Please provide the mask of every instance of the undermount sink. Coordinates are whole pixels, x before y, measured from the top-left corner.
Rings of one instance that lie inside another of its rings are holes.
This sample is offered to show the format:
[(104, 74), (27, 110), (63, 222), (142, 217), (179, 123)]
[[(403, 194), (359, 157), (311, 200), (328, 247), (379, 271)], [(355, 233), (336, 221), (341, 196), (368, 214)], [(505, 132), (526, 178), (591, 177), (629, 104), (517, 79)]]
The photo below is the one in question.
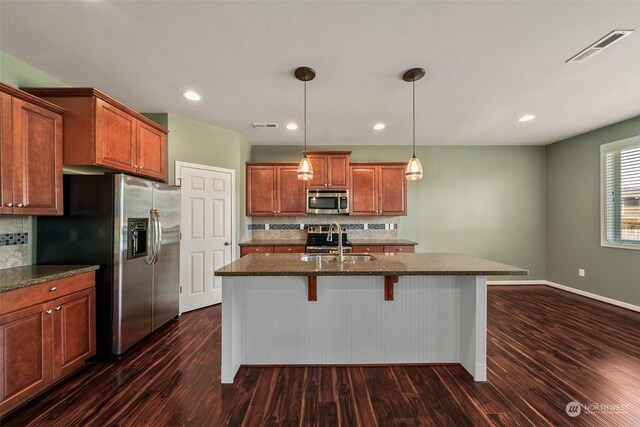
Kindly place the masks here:
[[(320, 255), (314, 254), (303, 254), (300, 259), (304, 262), (338, 262), (339, 258), (338, 255), (330, 254), (324, 254)], [(365, 262), (377, 260), (374, 256), (366, 254), (344, 254), (344, 258), (345, 262), (349, 262), (353, 263), (358, 262)]]

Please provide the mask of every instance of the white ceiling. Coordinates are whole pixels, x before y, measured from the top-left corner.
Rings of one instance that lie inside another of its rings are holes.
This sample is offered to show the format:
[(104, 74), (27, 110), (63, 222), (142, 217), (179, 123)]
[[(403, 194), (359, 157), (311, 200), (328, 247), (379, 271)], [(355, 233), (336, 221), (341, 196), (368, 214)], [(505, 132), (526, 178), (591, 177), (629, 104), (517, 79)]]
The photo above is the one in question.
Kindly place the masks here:
[[(401, 80), (401, 73), (416, 65), (427, 69), (427, 77), (417, 83), (417, 144), (546, 144), (640, 114), (640, 1), (627, 2), (521, 2), (318, 2), (72, 1), (0, 1), (0, 48), (74, 86), (93, 86), (140, 111), (175, 113), (239, 131), (253, 144), (300, 144), (303, 130), (288, 131), (283, 126), (290, 121), (302, 124), (303, 85), (291, 75), (296, 66), (306, 65), (316, 69), (317, 78), (308, 84), (308, 140), (310, 144), (411, 144), (411, 85)], [(636, 29), (635, 33), (581, 64), (565, 64), (565, 60), (614, 29)], [(182, 92), (189, 89), (201, 92), (203, 100), (197, 104), (182, 98)], [(251, 122), (278, 122), (280, 129), (253, 129)], [(525, 113), (537, 114), (537, 119), (523, 125), (516, 120)], [(388, 127), (376, 133), (370, 127), (380, 120)]]

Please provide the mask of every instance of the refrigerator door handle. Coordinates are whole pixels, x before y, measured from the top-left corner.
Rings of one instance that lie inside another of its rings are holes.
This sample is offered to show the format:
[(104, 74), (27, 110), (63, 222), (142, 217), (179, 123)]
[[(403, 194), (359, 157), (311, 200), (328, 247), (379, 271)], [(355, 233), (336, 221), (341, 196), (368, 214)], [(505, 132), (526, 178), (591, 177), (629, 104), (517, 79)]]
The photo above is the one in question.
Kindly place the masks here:
[(154, 209), (150, 209), (150, 225), (148, 230), (150, 235), (147, 236), (148, 242), (149, 252), (147, 256), (147, 263), (150, 265), (155, 262), (156, 252), (156, 233), (155, 218)]
[(154, 264), (157, 262), (160, 257), (161, 253), (162, 239), (162, 225), (159, 211), (156, 209), (155, 211), (157, 231), (155, 234), (157, 245), (157, 247), (155, 251), (155, 257)]

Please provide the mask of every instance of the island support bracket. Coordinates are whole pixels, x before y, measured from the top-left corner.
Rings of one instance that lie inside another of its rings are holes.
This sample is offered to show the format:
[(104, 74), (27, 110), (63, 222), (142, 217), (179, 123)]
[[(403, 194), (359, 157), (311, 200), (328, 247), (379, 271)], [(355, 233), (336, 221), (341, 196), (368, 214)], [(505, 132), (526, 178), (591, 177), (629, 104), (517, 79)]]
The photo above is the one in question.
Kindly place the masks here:
[(317, 301), (317, 276), (308, 276), (308, 301)]
[(384, 296), (384, 300), (387, 301), (393, 301), (394, 299), (394, 284), (396, 284), (399, 280), (399, 276), (395, 275), (393, 276), (385, 276)]

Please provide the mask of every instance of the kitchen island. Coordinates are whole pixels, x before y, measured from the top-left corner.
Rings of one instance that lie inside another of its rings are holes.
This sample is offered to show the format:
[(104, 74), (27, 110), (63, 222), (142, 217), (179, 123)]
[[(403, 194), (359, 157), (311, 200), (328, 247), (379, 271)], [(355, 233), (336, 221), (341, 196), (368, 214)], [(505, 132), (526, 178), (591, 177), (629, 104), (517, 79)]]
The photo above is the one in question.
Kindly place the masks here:
[(222, 278), (222, 361), (221, 382), (230, 384), (242, 365), (303, 365), (460, 364), (478, 381), (486, 381), (486, 316), (487, 310), (486, 277), (492, 275), (527, 275), (526, 270), (478, 258), (457, 254), (419, 253), (415, 254), (377, 254), (373, 257), (351, 258), (342, 264), (331, 258), (296, 254), (251, 254), (220, 269), (214, 273)]

